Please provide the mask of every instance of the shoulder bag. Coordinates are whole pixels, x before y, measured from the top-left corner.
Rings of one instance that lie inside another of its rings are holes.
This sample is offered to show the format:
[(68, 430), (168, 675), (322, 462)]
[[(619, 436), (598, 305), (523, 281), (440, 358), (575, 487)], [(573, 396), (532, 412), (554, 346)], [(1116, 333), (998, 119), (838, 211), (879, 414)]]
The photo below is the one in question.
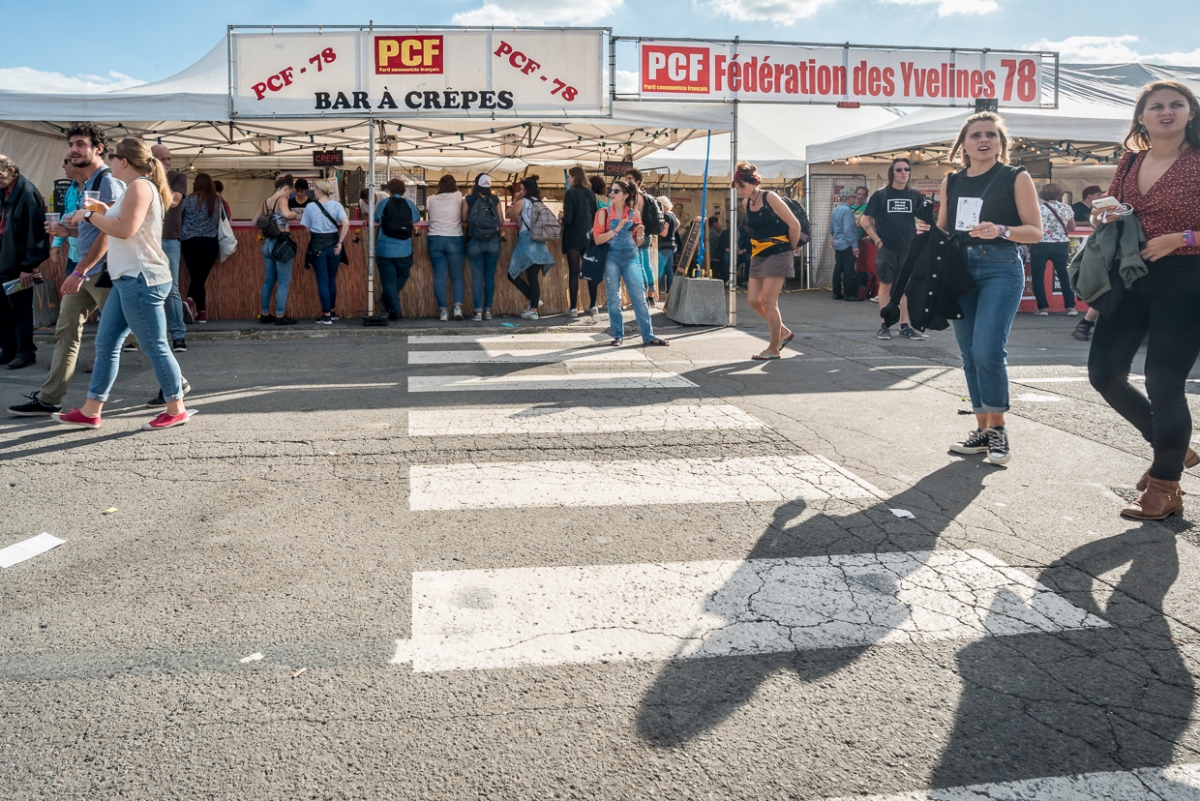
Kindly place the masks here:
[[(593, 227), (588, 229), (586, 249), (582, 257), (580, 272), (581, 276), (586, 280), (593, 283), (603, 281), (604, 273), (610, 246), (609, 242), (598, 244), (594, 241)], [(607, 209), (601, 209), (604, 213), (605, 226), (607, 230), (609, 221)]]
[(223, 203), (219, 207), (220, 219), (218, 229), (219, 262), (223, 263), (237, 251), (238, 243), (230, 222), (225, 212)]
[[(324, 207), (323, 203), (317, 200), (316, 205), (323, 215), (338, 229), (338, 224)], [(342, 243), (339, 259), (340, 263), (349, 265), (349, 261), (344, 243)], [(306, 267), (310, 266), (306, 260)], [(315, 260), (315, 252), (313, 255)]]

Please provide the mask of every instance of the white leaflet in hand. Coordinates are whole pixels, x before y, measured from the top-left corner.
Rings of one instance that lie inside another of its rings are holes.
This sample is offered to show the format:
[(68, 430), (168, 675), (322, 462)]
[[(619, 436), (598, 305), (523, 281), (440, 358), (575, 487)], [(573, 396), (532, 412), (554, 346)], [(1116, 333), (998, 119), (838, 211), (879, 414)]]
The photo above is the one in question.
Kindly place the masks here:
[(958, 201), (958, 205), (955, 228), (959, 231), (969, 231), (976, 227), (980, 224), (980, 216), (983, 202), (982, 198), (960, 197)]

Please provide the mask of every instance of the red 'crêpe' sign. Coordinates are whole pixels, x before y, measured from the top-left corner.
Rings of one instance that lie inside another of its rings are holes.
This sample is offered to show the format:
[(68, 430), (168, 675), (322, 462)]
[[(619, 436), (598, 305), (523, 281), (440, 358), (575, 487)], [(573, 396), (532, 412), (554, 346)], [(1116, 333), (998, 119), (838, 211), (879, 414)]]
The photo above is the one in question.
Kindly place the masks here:
[(312, 153), (313, 159), (313, 166), (319, 167), (332, 166), (344, 166), (344, 156), (342, 150), (331, 150), (327, 151), (315, 151)]

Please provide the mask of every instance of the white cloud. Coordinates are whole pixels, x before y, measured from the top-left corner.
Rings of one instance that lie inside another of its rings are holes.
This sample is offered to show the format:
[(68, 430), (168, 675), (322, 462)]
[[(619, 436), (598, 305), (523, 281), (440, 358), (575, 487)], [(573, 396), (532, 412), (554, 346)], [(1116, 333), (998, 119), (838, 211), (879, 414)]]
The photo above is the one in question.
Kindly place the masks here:
[(1000, 6), (996, 0), (884, 0), (890, 3), (904, 5), (937, 5), (938, 17), (946, 17), (954, 15), (981, 15), (991, 13), (999, 10)]
[(1030, 49), (1056, 51), (1060, 53), (1060, 60), (1069, 63), (1120, 63), (1141, 62), (1177, 66), (1200, 66), (1200, 49), (1188, 52), (1141, 54), (1131, 45), (1139, 40), (1135, 35), (1114, 36), (1073, 36), (1057, 42), (1043, 39), (1029, 46)]
[(628, 94), (637, 93), (639, 89), (639, 73), (633, 71), (623, 70), (616, 70), (615, 77), (615, 88), (618, 93), (623, 94)]
[(57, 72), (43, 71), (27, 67), (15, 68), (0, 68), (0, 90), (51, 93), (78, 93), (83, 94), (98, 93), (126, 88), (144, 83), (145, 82), (113, 71), (105, 75), (80, 74), (73, 76), (67, 76)]
[(819, 9), (838, 0), (712, 0), (709, 4), (716, 11), (737, 20), (750, 21), (770, 21), (779, 24), (790, 24), (798, 20), (813, 16)]
[(541, 0), (486, 0), (481, 7), (453, 15), (453, 23), (463, 25), (482, 25), (525, 26), (588, 24), (597, 22), (623, 7), (623, 0), (612, 2), (599, 2), (595, 0), (558, 0), (552, 3)]

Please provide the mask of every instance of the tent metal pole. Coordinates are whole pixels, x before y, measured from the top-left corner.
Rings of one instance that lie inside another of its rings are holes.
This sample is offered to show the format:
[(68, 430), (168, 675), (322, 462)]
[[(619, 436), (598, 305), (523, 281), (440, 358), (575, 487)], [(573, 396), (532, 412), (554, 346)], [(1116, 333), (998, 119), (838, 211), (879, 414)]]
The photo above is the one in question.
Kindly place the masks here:
[(368, 144), (369, 156), (368, 185), (368, 220), (364, 222), (367, 239), (368, 280), (367, 285), (368, 296), (367, 301), (367, 317), (374, 317), (375, 240), (374, 233), (374, 219), (376, 199), (375, 187), (376, 183), (376, 173), (375, 156), (376, 146), (375, 124), (374, 120), (369, 120), (369, 140)]
[[(804, 251), (806, 274), (807, 272), (807, 282), (804, 288), (809, 289), (814, 288), (814, 279), (813, 250), (810, 248)], [(807, 211), (812, 209), (810, 192), (811, 186), (811, 171), (806, 159), (805, 173), (805, 177), (803, 189), (803, 201)], [(809, 211), (809, 219), (812, 220), (812, 213)]]
[[(729, 305), (728, 324), (732, 326), (737, 325), (737, 300), (736, 296), (737, 276), (737, 255), (739, 238), (738, 233), (738, 201), (735, 182), (731, 180), (729, 224), (730, 248), (728, 271), (728, 289)], [(735, 97), (733, 102), (731, 133), (731, 148), (730, 175), (733, 176), (738, 159), (738, 101)]]

